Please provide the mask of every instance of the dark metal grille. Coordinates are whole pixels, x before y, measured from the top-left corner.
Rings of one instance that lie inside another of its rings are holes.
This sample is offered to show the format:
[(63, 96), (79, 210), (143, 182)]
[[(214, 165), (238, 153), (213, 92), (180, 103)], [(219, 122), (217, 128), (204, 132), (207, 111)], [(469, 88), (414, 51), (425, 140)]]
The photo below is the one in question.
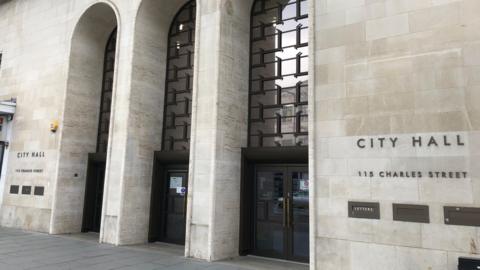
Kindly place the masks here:
[(110, 36), (108, 40), (105, 52), (105, 56), (103, 74), (103, 79), (100, 110), (98, 133), (97, 142), (97, 153), (106, 153), (107, 151), (109, 133), (109, 129), (111, 109), (113, 86), (114, 70), (115, 62), (116, 44), (117, 30), (115, 29)]
[(286, 146), (303, 146), (308, 145), (308, 13), (307, 0), (256, 0), (252, 10), (251, 34), (249, 122), (249, 147)]
[(181, 8), (172, 23), (169, 34), (168, 49), (168, 57), (166, 81), (166, 89), (164, 113), (163, 130), (162, 151), (189, 151), (190, 136), (192, 99), (192, 87), (195, 34), (196, 5), (195, 1), (191, 1)]

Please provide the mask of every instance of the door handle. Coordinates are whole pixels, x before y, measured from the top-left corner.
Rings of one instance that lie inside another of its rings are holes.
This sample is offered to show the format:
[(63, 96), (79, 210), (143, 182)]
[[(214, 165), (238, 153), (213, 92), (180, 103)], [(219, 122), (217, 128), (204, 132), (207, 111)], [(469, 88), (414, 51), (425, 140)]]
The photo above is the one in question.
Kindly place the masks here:
[(287, 204), (288, 206), (287, 202), (287, 198), (284, 197), (283, 200), (283, 227), (287, 227), (288, 226), (287, 221)]
[(290, 215), (291, 217), (290, 212), (290, 199), (288, 198), (286, 198), (286, 214), (285, 212), (286, 216), (286, 227), (289, 228), (290, 228), (291, 224)]

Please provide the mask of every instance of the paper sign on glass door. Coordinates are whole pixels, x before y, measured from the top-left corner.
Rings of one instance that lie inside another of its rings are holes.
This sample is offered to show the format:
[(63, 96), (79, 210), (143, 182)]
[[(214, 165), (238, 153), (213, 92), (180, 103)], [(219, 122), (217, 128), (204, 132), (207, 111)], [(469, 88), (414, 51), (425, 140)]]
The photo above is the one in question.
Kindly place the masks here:
[(183, 178), (181, 177), (170, 177), (170, 189), (175, 189), (179, 187), (182, 187)]
[(309, 181), (307, 180), (300, 180), (299, 182), (299, 186), (300, 190), (304, 191), (308, 191), (309, 189)]

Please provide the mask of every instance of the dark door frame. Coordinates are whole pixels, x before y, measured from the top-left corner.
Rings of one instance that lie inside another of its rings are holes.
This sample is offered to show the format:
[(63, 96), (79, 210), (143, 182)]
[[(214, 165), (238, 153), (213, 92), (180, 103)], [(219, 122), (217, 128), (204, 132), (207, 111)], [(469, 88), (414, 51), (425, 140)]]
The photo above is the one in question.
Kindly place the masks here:
[[(152, 187), (150, 205), (150, 215), (148, 239), (149, 242), (155, 242), (159, 241), (163, 242), (172, 243), (165, 235), (165, 215), (166, 199), (167, 183), (166, 178), (169, 172), (177, 170), (182, 171), (186, 171), (188, 175), (188, 167), (189, 153), (186, 151), (158, 151), (154, 153), (154, 159), (152, 179)], [(183, 243), (173, 243), (176, 244), (185, 244)]]
[[(306, 167), (308, 171), (308, 146), (297, 146), (293, 147), (272, 147), (242, 148), (242, 164), (241, 187), (240, 220), (240, 234), (239, 253), (243, 256), (254, 253), (254, 230), (255, 216), (254, 205), (255, 187), (253, 179), (256, 177), (256, 166), (262, 166), (267, 165), (271, 166), (294, 167)], [(299, 258), (289, 258), (291, 259), (306, 262)]]
[(5, 145), (7, 145), (5, 141), (0, 141), (1, 154), (0, 155), (0, 174), (1, 176), (4, 160), (5, 153), (7, 146)]
[[(86, 180), (85, 186), (84, 207), (82, 221), (82, 227), (81, 232), (88, 232), (90, 231), (97, 232), (97, 227), (96, 229), (93, 223), (95, 216), (95, 208), (96, 202), (90, 200), (96, 197), (98, 190), (96, 189), (92, 189), (92, 185), (91, 181), (93, 181), (92, 176), (94, 168), (98, 166), (106, 166), (106, 153), (92, 153), (88, 155), (88, 160)], [(103, 193), (102, 196), (102, 200), (101, 204), (103, 204)], [(101, 212), (100, 214), (100, 218), (99, 222), (101, 222)], [(105, 179), (99, 180), (104, 182)], [(101, 226), (101, 224), (98, 225)]]

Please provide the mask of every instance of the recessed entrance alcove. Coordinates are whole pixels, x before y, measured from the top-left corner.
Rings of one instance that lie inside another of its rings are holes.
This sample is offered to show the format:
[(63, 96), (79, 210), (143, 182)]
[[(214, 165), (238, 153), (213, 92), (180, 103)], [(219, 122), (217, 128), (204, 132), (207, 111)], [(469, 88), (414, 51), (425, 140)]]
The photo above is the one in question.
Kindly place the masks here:
[(169, 49), (169, 37), (170, 27), (178, 11), (190, 1), (184, 0), (143, 0), (140, 4), (135, 22), (132, 61), (130, 108), (130, 124), (128, 131), (130, 139), (127, 146), (132, 154), (126, 157), (128, 159), (125, 163), (126, 168), (124, 172), (122, 185), (124, 190), (121, 200), (124, 202), (121, 208), (119, 227), (119, 243), (126, 244), (148, 242), (150, 223), (152, 184), (152, 176), (154, 160), (154, 151), (162, 150), (162, 135), (164, 123), (164, 104), (166, 84), (167, 64), (167, 53)]
[(248, 135), (248, 147), (242, 149), (243, 167), (241, 214), (240, 251), (243, 255), (249, 254), (303, 262), (309, 262), (309, 202), (308, 137), (309, 102), (308, 97), (308, 45), (309, 39), (308, 0), (275, 1), (258, 0), (254, 2), (251, 12), (249, 100)]
[[(61, 139), (58, 171), (55, 189), (55, 196), (50, 232), (55, 234), (80, 232), (81, 230), (98, 231), (100, 227), (100, 223), (103, 187), (103, 182), (105, 171), (105, 154), (108, 150), (109, 122), (115, 83), (113, 75), (115, 69), (117, 16), (113, 7), (105, 3), (98, 3), (88, 8), (80, 17), (72, 33), (67, 85), (61, 132)], [(97, 183), (93, 183), (93, 193), (85, 204), (85, 194), (88, 175), (96, 174)], [(85, 217), (91, 211), (96, 218), (94, 222), (85, 227)], [(92, 171), (93, 166), (98, 169)]]

